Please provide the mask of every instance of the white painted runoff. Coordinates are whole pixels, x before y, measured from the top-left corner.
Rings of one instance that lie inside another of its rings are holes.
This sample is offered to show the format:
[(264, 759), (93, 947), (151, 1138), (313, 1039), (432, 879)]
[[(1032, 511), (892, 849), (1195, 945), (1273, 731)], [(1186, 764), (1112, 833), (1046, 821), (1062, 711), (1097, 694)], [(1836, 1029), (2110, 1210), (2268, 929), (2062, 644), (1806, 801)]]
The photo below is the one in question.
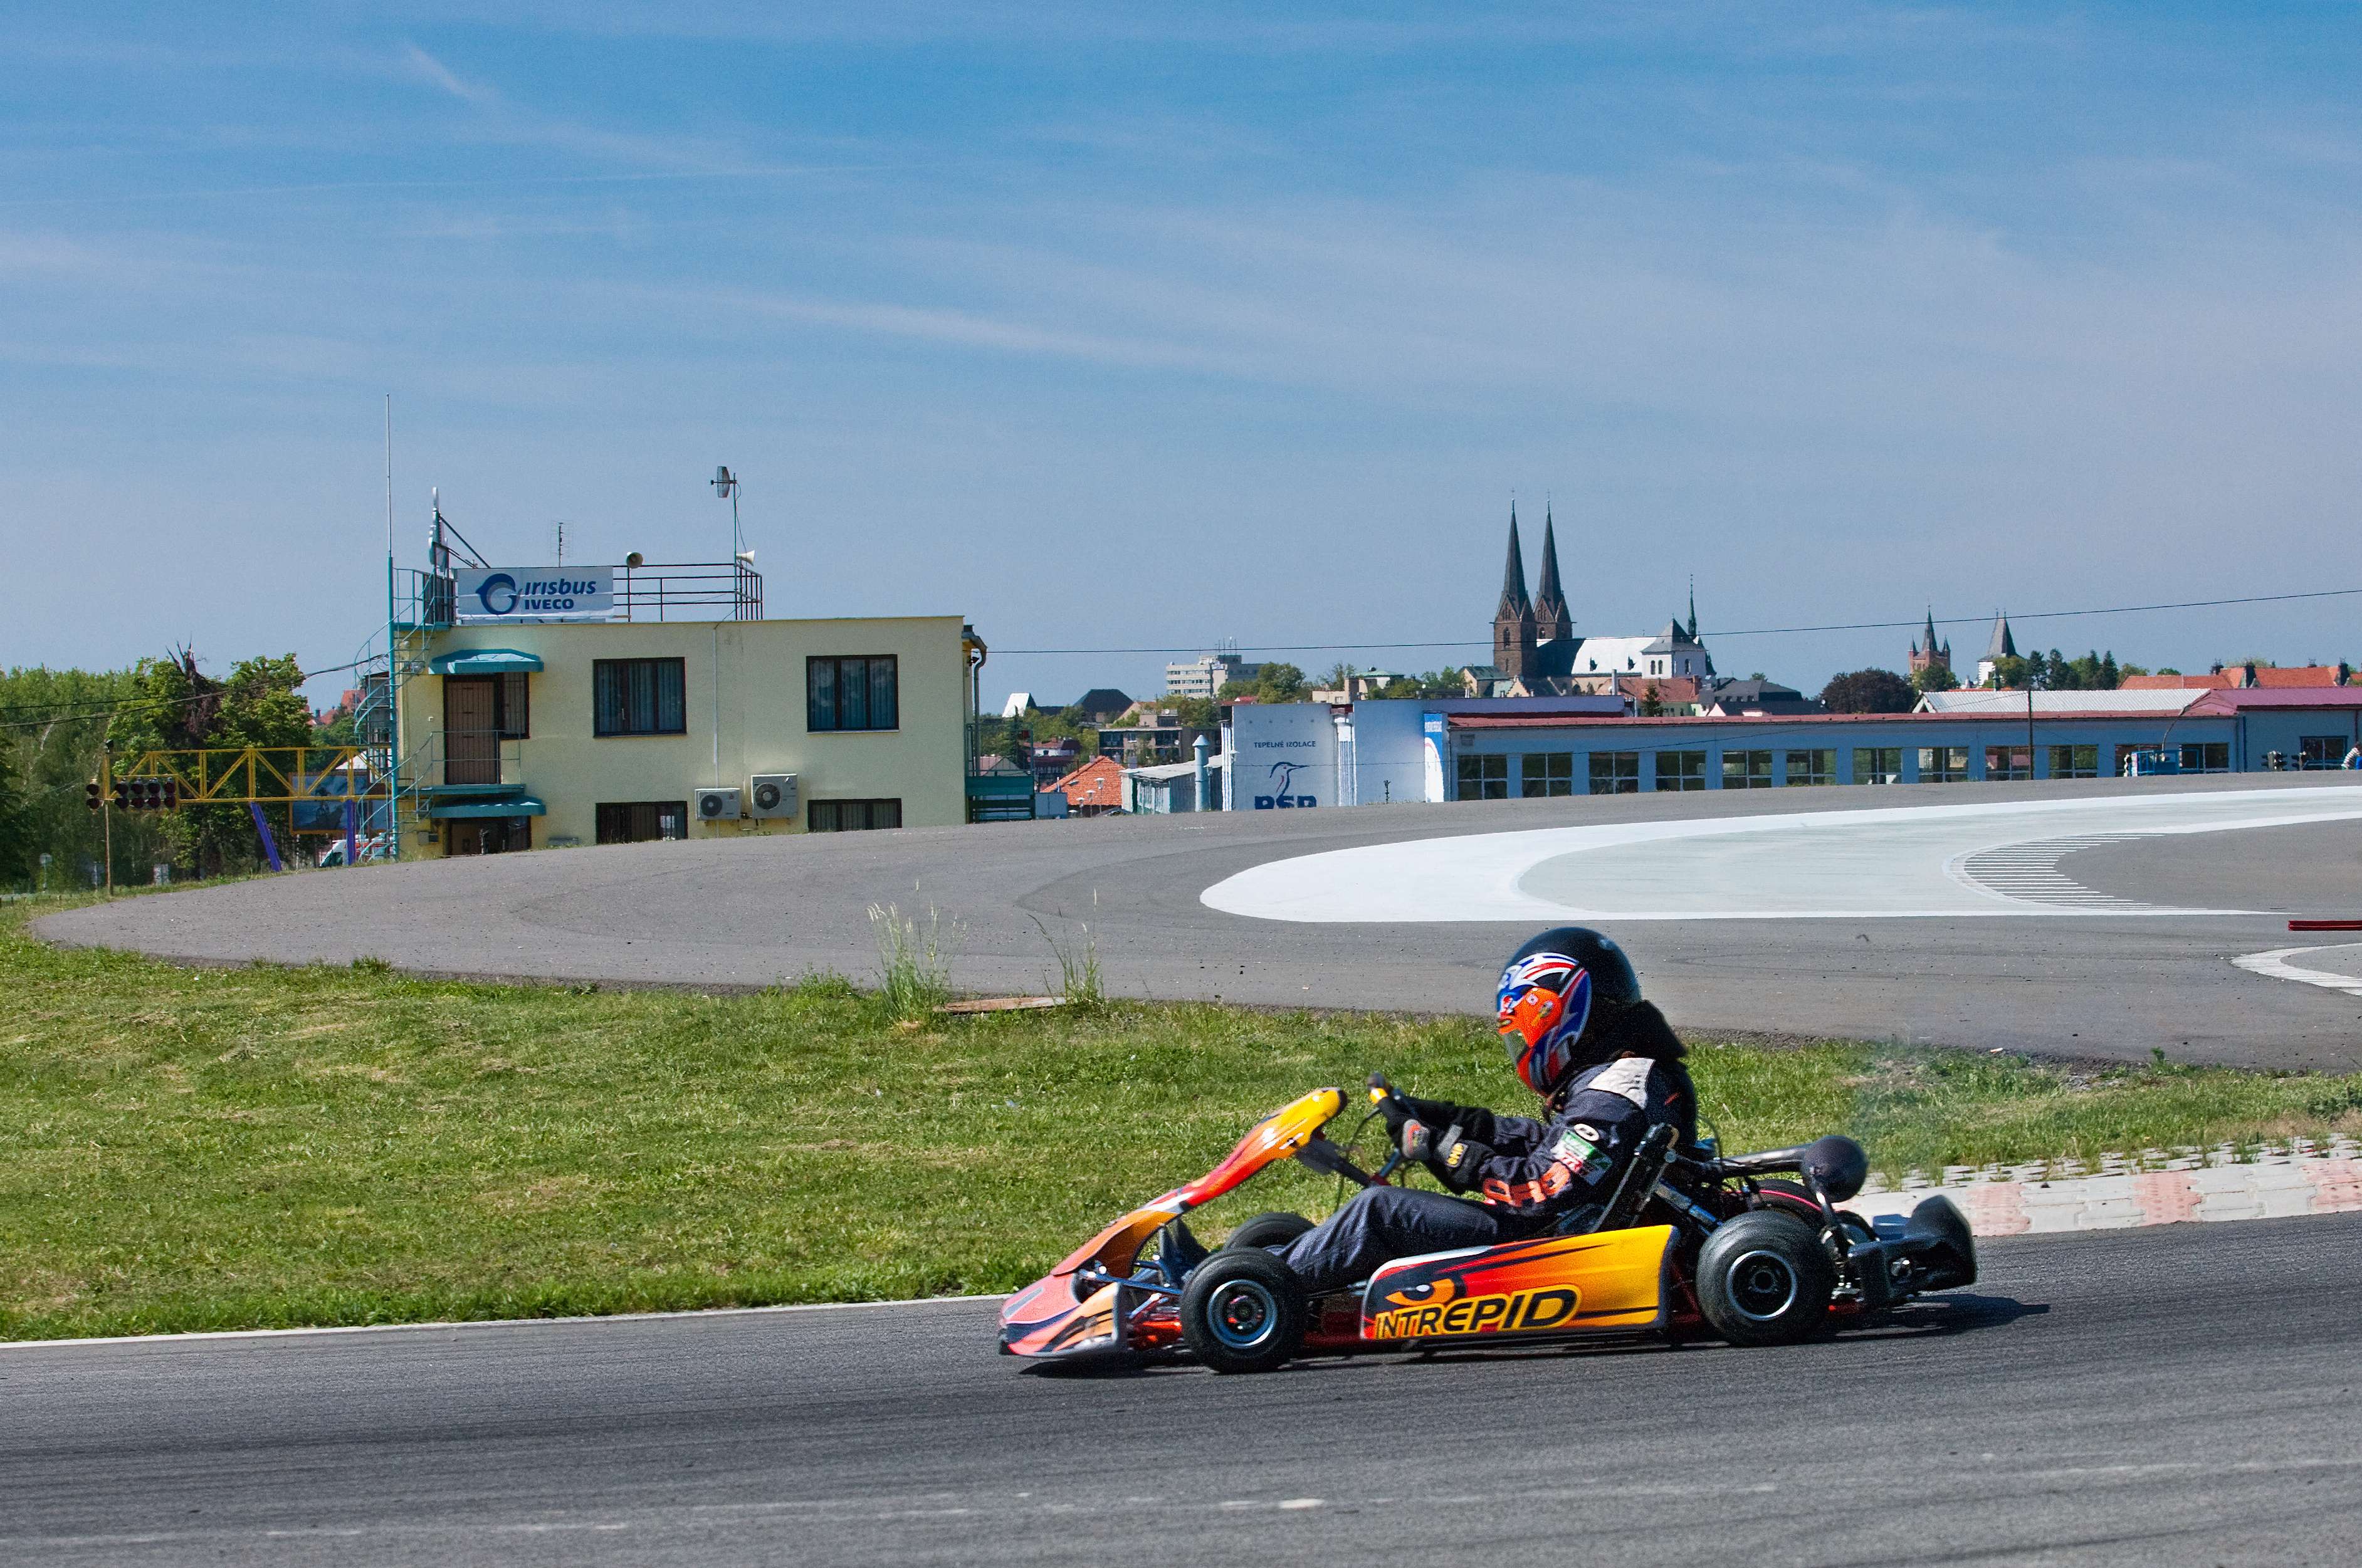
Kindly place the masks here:
[(1260, 865), (1211, 886), (1200, 897), (1209, 907), (1242, 916), (1305, 922), (1415, 922), (2123, 915), (2194, 912), (2137, 904), (2076, 885), (2057, 868), (2059, 857), (2094, 843), (2156, 835), (2219, 832), (2362, 818), (2362, 789), (2345, 785), (2268, 792), (2235, 791), (1859, 810), (1594, 825), (1420, 840), (1334, 851)]
[[(2286, 948), (2239, 956), (2232, 960), (2235, 966), (2252, 973), (2362, 997), (2362, 944), (2344, 944), (2323, 946)], [(2302, 966), (2291, 961), (2300, 957), (2312, 960)]]

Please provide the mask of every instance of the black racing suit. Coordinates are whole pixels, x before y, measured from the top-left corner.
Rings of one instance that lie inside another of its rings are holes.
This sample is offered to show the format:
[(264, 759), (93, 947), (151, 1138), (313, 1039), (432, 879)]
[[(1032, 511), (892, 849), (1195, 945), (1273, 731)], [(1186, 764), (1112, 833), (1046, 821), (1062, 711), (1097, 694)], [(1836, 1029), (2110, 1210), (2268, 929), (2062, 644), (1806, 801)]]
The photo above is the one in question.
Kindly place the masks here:
[(1580, 1072), (1562, 1093), (1546, 1121), (1404, 1097), (1416, 1118), (1434, 1130), (1429, 1168), (1444, 1185), (1476, 1200), (1406, 1187), (1378, 1187), (1359, 1193), (1333, 1216), (1279, 1252), (1310, 1290), (1318, 1293), (1366, 1278), (1385, 1262), (1422, 1253), (1485, 1245), (1560, 1229), (1580, 1232), (1594, 1224), (1632, 1154), (1655, 1125), (1672, 1122), (1683, 1147), (1695, 1143), (1695, 1092), (1673, 1042), (1667, 1056), (1624, 1055)]

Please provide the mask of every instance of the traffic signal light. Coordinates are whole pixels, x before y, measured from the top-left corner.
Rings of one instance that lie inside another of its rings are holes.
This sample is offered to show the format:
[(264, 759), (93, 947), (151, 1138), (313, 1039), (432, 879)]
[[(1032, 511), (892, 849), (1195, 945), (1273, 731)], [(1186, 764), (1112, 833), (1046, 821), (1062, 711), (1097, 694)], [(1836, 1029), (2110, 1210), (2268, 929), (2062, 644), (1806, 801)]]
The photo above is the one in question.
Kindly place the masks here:
[(94, 813), (101, 812), (103, 804), (103, 796), (100, 782), (94, 778), (86, 782), (85, 789), (86, 806)]
[[(117, 806), (127, 811), (167, 811), (178, 809), (178, 780), (170, 777), (123, 778), (115, 781), (113, 799)], [(88, 788), (93, 809), (96, 809), (98, 799), (97, 788), (94, 782)]]

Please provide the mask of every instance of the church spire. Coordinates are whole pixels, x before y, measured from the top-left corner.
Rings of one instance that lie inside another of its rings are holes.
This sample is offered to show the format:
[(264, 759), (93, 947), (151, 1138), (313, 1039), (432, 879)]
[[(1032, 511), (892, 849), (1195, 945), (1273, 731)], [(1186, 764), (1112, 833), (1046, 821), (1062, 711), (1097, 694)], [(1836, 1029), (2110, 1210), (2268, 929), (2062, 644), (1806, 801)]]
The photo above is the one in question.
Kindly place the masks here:
[(1493, 664), (1511, 678), (1522, 678), (1532, 668), (1537, 641), (1535, 608), (1528, 596), (1514, 502), (1511, 511), (1504, 584), (1495, 624)]
[(1542, 643), (1571, 635), (1571, 616), (1562, 587), (1554, 540), (1554, 520), (1547, 505), (1539, 592), (1535, 603), (1537, 639)]
[(1511, 508), (1505, 575), (1498, 614), (1514, 616), (1521, 613), (1530, 614), (1533, 606), (1528, 595), (1518, 524), (1513, 502)]
[(1689, 577), (1687, 632), (1690, 639), (1694, 642), (1698, 640), (1698, 621), (1694, 599), (1694, 573)]

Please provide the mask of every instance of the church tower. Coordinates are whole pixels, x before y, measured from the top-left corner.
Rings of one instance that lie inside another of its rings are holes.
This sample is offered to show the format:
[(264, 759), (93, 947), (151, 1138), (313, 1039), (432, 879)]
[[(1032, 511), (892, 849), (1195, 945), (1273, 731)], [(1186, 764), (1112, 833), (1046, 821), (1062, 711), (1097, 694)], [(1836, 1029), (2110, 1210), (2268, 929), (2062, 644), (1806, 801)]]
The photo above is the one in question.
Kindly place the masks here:
[(1536, 609), (1528, 595), (1514, 503), (1511, 510), (1504, 583), (1495, 623), (1493, 664), (1507, 676), (1522, 679), (1534, 669), (1538, 638)]
[(1908, 657), (1908, 671), (1915, 675), (1932, 668), (1938, 668), (1948, 670), (1951, 668), (1951, 653), (1948, 643), (1939, 644), (1930, 607), (1924, 632), (1924, 640), (1913, 642)]
[(1535, 603), (1535, 635), (1539, 643), (1548, 643), (1572, 635), (1572, 620), (1562, 587), (1554, 539), (1554, 522), (1547, 506), (1539, 592)]

